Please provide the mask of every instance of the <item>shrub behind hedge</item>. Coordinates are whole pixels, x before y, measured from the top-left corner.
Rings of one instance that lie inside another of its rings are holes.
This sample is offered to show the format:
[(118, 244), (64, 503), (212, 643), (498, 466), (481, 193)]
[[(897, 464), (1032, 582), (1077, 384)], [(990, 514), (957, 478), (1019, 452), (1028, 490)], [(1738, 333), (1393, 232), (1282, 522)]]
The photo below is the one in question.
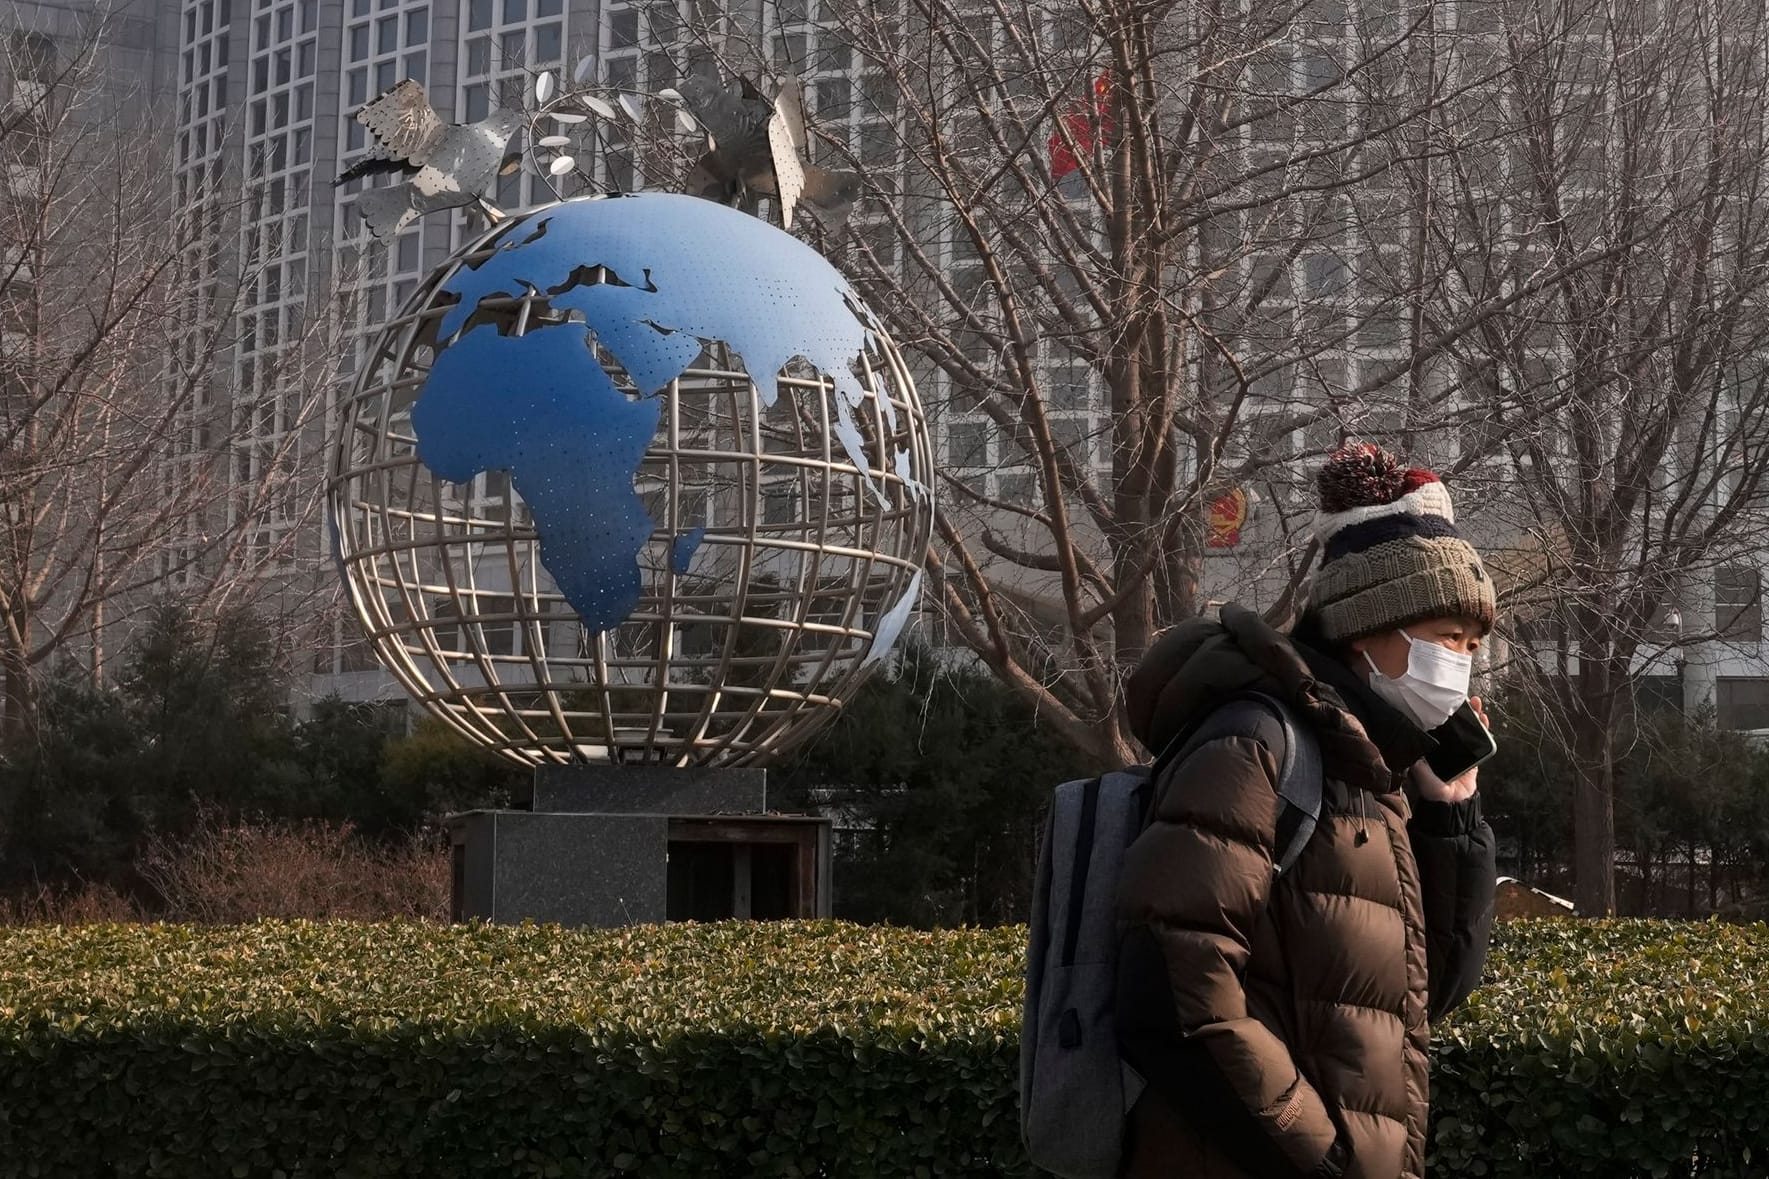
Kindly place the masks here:
[[(476, 1176), (480, 1175), (835, 1176), (1025, 1175), (1014, 1096), (1023, 928), (931, 933), (830, 923), (681, 925), (602, 932), (528, 928), (263, 922), (240, 927), (110, 926), (0, 930), (0, 1175)], [(1691, 1175), (1740, 1176), (1765, 1173), (1760, 1096), (1769, 1086), (1769, 1043), (1759, 1025), (1769, 930), (1711, 925), (1543, 922), (1502, 926), (1487, 987), (1438, 1033), (1431, 1176)]]

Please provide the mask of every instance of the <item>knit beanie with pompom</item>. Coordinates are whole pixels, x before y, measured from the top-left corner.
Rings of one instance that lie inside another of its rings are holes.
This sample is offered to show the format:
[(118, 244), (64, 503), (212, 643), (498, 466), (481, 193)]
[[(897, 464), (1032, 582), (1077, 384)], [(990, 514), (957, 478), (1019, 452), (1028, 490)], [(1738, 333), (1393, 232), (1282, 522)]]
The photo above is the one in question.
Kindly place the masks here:
[(1371, 444), (1349, 444), (1331, 455), (1317, 477), (1321, 507), (1314, 526), (1321, 560), (1308, 589), (1308, 610), (1317, 617), (1324, 638), (1339, 644), (1432, 618), (1467, 617), (1491, 629), (1496, 612), (1494, 588), (1475, 549), (1457, 532), (1450, 495), (1436, 474), (1423, 469), (1406, 469), (1396, 457)]

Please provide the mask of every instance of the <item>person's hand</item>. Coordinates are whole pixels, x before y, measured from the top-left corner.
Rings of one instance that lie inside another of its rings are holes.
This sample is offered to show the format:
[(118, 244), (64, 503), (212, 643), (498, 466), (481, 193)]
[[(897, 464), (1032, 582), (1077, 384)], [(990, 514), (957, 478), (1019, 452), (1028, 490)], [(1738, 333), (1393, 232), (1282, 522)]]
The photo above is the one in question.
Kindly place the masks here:
[[(1449, 783), (1445, 783), (1434, 774), (1426, 763), (1421, 761), (1414, 768), (1414, 777), (1422, 798), (1432, 801), (1450, 803), (1460, 803), (1472, 797), (1478, 790), (1478, 767), (1471, 768)], [(1491, 727), (1479, 698), (1472, 698), (1469, 703), (1483, 725)]]

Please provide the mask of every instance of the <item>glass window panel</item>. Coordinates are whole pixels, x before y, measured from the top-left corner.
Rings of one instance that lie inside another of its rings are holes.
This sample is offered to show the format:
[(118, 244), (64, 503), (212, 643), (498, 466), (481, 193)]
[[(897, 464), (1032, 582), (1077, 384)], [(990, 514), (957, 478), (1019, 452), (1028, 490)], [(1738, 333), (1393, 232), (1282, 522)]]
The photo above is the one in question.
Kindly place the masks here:
[(802, 33), (776, 34), (773, 41), (773, 47), (776, 64), (785, 67), (801, 68), (805, 58), (807, 43), (806, 35)]
[(891, 125), (882, 123), (869, 123), (861, 129), (860, 154), (864, 163), (875, 168), (894, 167), (898, 158), (899, 141), (895, 130)]
[(464, 91), (464, 111), (465, 121), (471, 122), (486, 118), (489, 112), (489, 89), (483, 82), (466, 87)]
[(638, 44), (638, 12), (632, 8), (611, 13), (608, 23), (611, 49), (631, 48)]
[(467, 69), (470, 76), (482, 76), (490, 72), (491, 44), (489, 37), (478, 37), (469, 41), (467, 48)]
[(868, 111), (884, 117), (894, 117), (897, 109), (897, 93), (894, 85), (889, 78), (877, 75), (869, 75), (861, 80), (862, 93)]
[(1717, 723), (1722, 729), (1741, 730), (1756, 730), (1769, 729), (1769, 679), (1754, 678), (1719, 677), (1716, 686)]
[(1761, 640), (1763, 627), (1762, 587), (1760, 572), (1753, 568), (1734, 568), (1719, 569), (1715, 587), (1715, 622), (1718, 633), (1725, 639), (1753, 643)]
[(562, 57), (562, 26), (558, 23), (550, 23), (537, 27), (534, 31), (534, 60), (537, 64), (556, 62)]
[(955, 421), (948, 425), (948, 452), (950, 461), (959, 466), (984, 466), (989, 462), (988, 445), (991, 426), (987, 423), (967, 421)]
[(1034, 475), (1029, 472), (1010, 472), (996, 475), (996, 499), (1019, 506), (1033, 508), (1041, 505), (1041, 491)]
[(852, 103), (852, 86), (847, 78), (822, 78), (814, 83), (815, 109), (819, 117), (826, 119), (839, 119), (848, 116)]

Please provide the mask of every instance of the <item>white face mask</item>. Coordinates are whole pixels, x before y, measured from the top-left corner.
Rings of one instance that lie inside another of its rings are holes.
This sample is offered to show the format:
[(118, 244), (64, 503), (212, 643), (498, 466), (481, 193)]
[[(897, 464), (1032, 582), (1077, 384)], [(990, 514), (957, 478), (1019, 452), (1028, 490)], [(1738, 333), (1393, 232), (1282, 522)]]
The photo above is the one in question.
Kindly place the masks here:
[(1403, 629), (1399, 631), (1409, 644), (1408, 668), (1400, 677), (1391, 679), (1382, 673), (1366, 651), (1365, 656), (1371, 670), (1369, 685), (1377, 695), (1409, 717), (1423, 729), (1430, 730), (1440, 726), (1468, 700), (1473, 663), (1472, 655), (1456, 653), (1437, 643), (1416, 639)]

